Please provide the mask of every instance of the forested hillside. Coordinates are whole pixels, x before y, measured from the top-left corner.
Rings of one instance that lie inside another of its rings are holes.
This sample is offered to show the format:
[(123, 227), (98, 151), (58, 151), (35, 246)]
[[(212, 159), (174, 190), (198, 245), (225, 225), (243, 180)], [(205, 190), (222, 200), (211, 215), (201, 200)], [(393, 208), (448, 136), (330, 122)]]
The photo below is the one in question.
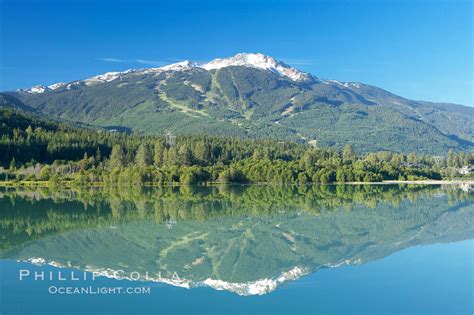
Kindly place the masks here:
[(387, 180), (438, 179), (459, 176), (458, 169), (463, 166), (473, 164), (474, 155), (463, 152), (456, 154), (451, 152), (444, 158), (412, 153), (400, 154), (384, 151), (369, 153), (358, 152), (347, 144), (342, 150), (269, 139), (246, 139), (198, 135), (188, 136), (177, 136), (170, 134), (159, 136), (121, 133), (102, 129), (80, 127), (61, 122), (52, 121), (20, 111), (4, 108), (0, 112), (0, 166), (4, 167), (0, 177), (11, 184), (40, 181), (55, 185), (65, 182), (72, 185), (104, 185), (189, 184), (218, 182), (223, 183), (266, 183), (291, 185), (295, 184), (363, 181), (365, 182)]
[[(7, 93), (18, 98), (25, 104), (45, 114), (108, 128), (123, 128), (157, 136), (169, 130), (175, 134), (192, 134), (282, 139), (308, 143), (317, 142), (319, 146), (340, 148), (349, 143), (359, 152), (387, 150), (406, 153), (412, 152), (446, 155), (449, 150), (471, 152), (474, 148), (474, 109), (458, 105), (413, 101), (397, 96), (379, 88), (359, 83), (324, 80), (299, 72), (297, 80), (290, 77), (251, 65), (230, 66), (208, 69), (188, 63), (182, 63), (166, 67), (110, 73), (88, 79), (57, 85), (54, 89), (46, 87)], [(286, 71), (299, 71), (293, 68), (285, 68)]]

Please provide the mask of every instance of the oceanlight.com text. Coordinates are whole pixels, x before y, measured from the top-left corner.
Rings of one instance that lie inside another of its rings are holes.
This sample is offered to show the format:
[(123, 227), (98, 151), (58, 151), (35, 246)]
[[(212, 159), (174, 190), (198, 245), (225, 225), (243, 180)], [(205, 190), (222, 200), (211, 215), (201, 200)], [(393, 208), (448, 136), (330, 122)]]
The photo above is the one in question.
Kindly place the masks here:
[(51, 286), (47, 289), (49, 294), (58, 295), (105, 295), (116, 294), (120, 295), (121, 294), (131, 295), (136, 294), (151, 294), (151, 287), (97, 287), (91, 286), (77, 287), (55, 286)]

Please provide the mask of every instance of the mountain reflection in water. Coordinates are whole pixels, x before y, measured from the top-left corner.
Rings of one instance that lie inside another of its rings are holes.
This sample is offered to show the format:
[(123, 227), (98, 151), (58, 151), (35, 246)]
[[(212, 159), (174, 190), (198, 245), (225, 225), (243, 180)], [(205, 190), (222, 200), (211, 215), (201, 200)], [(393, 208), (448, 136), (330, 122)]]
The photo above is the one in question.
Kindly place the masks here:
[(323, 268), (365, 263), (379, 259), (411, 246), (472, 239), (474, 235), (474, 195), (470, 187), (403, 185), (328, 185), (291, 188), (260, 186), (174, 187), (156, 189), (93, 189), (83, 190), (13, 189), (0, 191), (0, 225), (1, 237), (0, 258), (71, 268), (99, 273), (104, 276), (115, 277), (118, 270), (123, 278), (133, 272), (148, 276), (138, 280), (162, 282), (188, 288), (206, 286), (243, 295), (265, 294), (274, 290), (282, 284)]

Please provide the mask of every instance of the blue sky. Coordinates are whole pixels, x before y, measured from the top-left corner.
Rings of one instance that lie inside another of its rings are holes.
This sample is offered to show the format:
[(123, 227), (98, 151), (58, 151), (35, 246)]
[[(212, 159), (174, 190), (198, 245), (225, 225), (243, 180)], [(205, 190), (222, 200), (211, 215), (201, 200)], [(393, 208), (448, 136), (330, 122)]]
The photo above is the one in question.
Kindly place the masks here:
[(344, 81), (358, 81), (378, 86), (407, 98), (458, 103), (473, 106), (473, 1), (410, 1), (406, 0), (356, 1), (180, 1), (49, 1), (0, 0), (0, 90), (10, 90), (40, 84), (48, 84), (85, 78), (104, 72), (162, 65), (186, 59), (201, 61), (230, 56), (239, 52), (262, 52), (319, 77)]

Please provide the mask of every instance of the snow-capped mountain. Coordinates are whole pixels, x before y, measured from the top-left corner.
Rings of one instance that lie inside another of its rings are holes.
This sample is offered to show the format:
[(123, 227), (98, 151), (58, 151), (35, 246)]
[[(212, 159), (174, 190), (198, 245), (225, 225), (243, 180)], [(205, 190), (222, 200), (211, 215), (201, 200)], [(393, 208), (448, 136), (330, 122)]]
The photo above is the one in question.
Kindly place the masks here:
[(87, 85), (92, 85), (98, 83), (110, 82), (118, 78), (122, 75), (123, 75), (134, 72), (137, 70), (131, 69), (128, 70), (120, 72), (109, 72), (99, 75), (90, 78), (82, 81), (83, 82)]
[(49, 89), (51, 90), (55, 90), (67, 85), (66, 83), (62, 82), (54, 84), (48, 86)]
[[(406, 99), (377, 87), (357, 82), (344, 82), (317, 78), (264, 54), (241, 53), (231, 57), (203, 62), (184, 61), (157, 68), (137, 69), (105, 73), (81, 80), (44, 86), (35, 86), (25, 90), (5, 92), (24, 104), (43, 113), (74, 121), (103, 126), (115, 126), (119, 120), (124, 128), (158, 134), (168, 129), (171, 121), (175, 132), (247, 136), (271, 136), (326, 146), (342, 146), (347, 143), (353, 144), (355, 149), (366, 150), (384, 150), (404, 152), (429, 152), (438, 154), (457, 149), (471, 150), (474, 146), (474, 136), (473, 109), (449, 104), (436, 104)], [(134, 117), (141, 117), (138, 122)]]
[(309, 74), (301, 71), (271, 57), (260, 53), (240, 53), (228, 58), (218, 58), (206, 63), (198, 63), (187, 60), (182, 62), (176, 63), (155, 69), (158, 71), (185, 71), (194, 68), (201, 68), (207, 70), (219, 69), (232, 66), (238, 66), (251, 67), (271, 71), (281, 76), (287, 77), (294, 81), (304, 81), (314, 78)]
[(158, 68), (155, 68), (157, 72), (162, 71), (184, 71), (189, 70), (195, 67), (199, 67), (199, 63), (198, 65), (197, 63), (187, 60), (184, 61), (172, 64)]
[(269, 56), (259, 53), (239, 53), (232, 57), (223, 59), (215, 59), (207, 63), (198, 66), (207, 70), (218, 69), (231, 66), (241, 66), (252, 67), (271, 71), (278, 74), (289, 78), (294, 81), (303, 81), (313, 78), (310, 74), (303, 72), (291, 67), (288, 65)]
[(36, 94), (43, 93), (50, 90), (47, 86), (39, 85), (37, 85), (23, 91), (33, 94)]
[(62, 87), (66, 85), (66, 83), (61, 83), (63, 82), (59, 83), (58, 83), (47, 86), (41, 85), (37, 85), (27, 89), (20, 89), (16, 91), (20, 91), (25, 92), (27, 93), (32, 94), (40, 94), (48, 91), (52, 91)]
[(129, 69), (125, 71), (115, 72), (109, 72), (92, 77), (87, 79), (75, 81), (70, 83), (58, 83), (47, 86), (39, 85), (26, 89), (20, 89), (16, 92), (23, 92), (31, 94), (39, 94), (57, 89), (66, 86), (69, 90), (75, 85), (85, 84), (87, 86), (103, 83), (110, 82), (119, 78), (123, 75), (134, 73), (138, 74), (149, 73), (158, 73), (170, 71), (187, 71), (196, 68), (201, 68), (210, 71), (210, 70), (219, 69), (232, 66), (238, 66), (249, 67), (266, 70), (285, 77), (297, 82), (315, 79), (312, 75), (301, 71), (271, 57), (260, 53), (240, 53), (228, 58), (218, 58), (206, 63), (200, 63), (187, 60), (180, 62), (157, 68), (135, 69)]

